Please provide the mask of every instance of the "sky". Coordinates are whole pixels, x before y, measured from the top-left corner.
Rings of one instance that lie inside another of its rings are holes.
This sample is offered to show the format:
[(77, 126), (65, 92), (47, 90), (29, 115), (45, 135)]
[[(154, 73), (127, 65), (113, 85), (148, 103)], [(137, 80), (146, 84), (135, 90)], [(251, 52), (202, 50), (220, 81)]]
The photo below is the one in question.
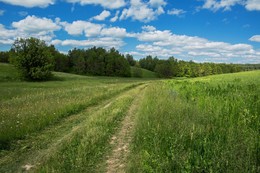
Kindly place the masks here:
[(0, 0), (0, 51), (4, 51), (9, 50), (16, 39), (21, 38), (35, 37), (45, 41), (48, 44), (53, 44), (60, 52), (65, 53), (74, 48), (87, 49), (94, 46), (101, 47), (108, 49), (114, 47), (124, 54), (130, 53), (136, 59), (143, 58), (148, 55), (156, 56), (161, 59), (166, 59), (172, 56), (181, 60), (198, 62), (235, 63), (260, 63), (260, 0)]

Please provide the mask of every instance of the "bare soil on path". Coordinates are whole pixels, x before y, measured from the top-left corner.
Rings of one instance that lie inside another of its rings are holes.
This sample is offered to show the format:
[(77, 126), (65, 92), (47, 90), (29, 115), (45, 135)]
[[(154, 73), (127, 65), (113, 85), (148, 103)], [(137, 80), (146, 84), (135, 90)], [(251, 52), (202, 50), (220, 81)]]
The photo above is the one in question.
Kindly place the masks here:
[(144, 90), (146, 86), (144, 86), (144, 87), (140, 89), (139, 93), (133, 102), (128, 111), (127, 114), (121, 124), (121, 126), (114, 136), (113, 135), (110, 141), (110, 144), (112, 148), (112, 152), (107, 155), (106, 159), (106, 173), (124, 173), (126, 168), (127, 159), (129, 151), (129, 146), (131, 142), (134, 129), (134, 124), (135, 116), (137, 112), (139, 105), (142, 100), (144, 94)]

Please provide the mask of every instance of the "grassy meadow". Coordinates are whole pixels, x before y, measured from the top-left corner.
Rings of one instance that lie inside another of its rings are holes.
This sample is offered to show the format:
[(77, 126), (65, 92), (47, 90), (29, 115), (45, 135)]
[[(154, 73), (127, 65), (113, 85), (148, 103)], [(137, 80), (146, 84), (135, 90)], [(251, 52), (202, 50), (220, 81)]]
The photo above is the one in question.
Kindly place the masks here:
[(177, 80), (166, 80), (162, 82), (151, 84), (147, 90), (136, 122), (136, 126), (128, 170), (128, 172), (260, 172), (260, 137), (260, 71), (249, 72), (211, 76), (201, 78)]
[[(106, 156), (113, 151), (110, 142), (112, 137), (121, 129), (123, 120), (130, 113), (134, 115), (133, 124), (132, 134), (125, 172), (137, 173), (172, 172), (260, 172), (260, 71), (255, 71), (211, 76), (189, 79), (185, 78), (161, 80), (148, 80), (154, 77), (151, 73), (145, 75), (148, 79), (83, 76), (63, 73), (54, 73), (55, 78), (51, 81), (45, 82), (26, 82), (18, 80), (18, 75), (12, 66), (0, 63), (0, 172), (106, 172)], [(134, 105), (138, 105), (135, 113), (130, 110)]]
[[(0, 136), (1, 148), (9, 147), (10, 140), (21, 139), (33, 132), (40, 130), (49, 125), (58, 121), (63, 118), (79, 112), (92, 105), (99, 104), (102, 100), (107, 99), (122, 92), (130, 89), (140, 84), (142, 82), (136, 80), (115, 78), (99, 77), (90, 77), (60, 73), (55, 73), (57, 80), (45, 82), (22, 82), (18, 80), (16, 75), (11, 75), (16, 73), (11, 65), (1, 64), (0, 70), (1, 80), (7, 82), (0, 82), (0, 125), (1, 123)], [(8, 79), (12, 79), (10, 81), (6, 81)], [(13, 73), (6, 73), (10, 71)]]

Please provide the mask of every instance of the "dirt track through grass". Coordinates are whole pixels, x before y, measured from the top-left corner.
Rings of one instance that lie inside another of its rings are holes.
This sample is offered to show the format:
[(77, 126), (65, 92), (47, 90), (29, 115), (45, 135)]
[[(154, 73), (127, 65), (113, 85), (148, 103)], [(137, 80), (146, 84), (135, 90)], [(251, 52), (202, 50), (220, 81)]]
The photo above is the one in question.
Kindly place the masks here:
[(116, 134), (111, 137), (110, 143), (112, 147), (112, 152), (107, 156), (106, 165), (106, 173), (121, 173), (125, 172), (126, 162), (127, 162), (127, 158), (129, 151), (129, 145), (132, 139), (132, 135), (134, 126), (134, 119), (139, 105), (142, 100), (144, 91), (143, 91), (146, 87), (145, 85), (144, 87), (140, 89), (139, 94), (135, 99), (129, 109), (126, 116), (123, 121), (122, 120), (121, 126)]
[(21, 172), (30, 170), (31, 171), (37, 171), (39, 167), (43, 166), (45, 161), (52, 157), (56, 155), (56, 154), (63, 145), (69, 143), (72, 138), (76, 135), (80, 133), (84, 132), (84, 128), (86, 123), (90, 119), (98, 114), (105, 109), (110, 109), (111, 104), (126, 95), (138, 89), (139, 91), (139, 87), (135, 87), (131, 89), (123, 92), (99, 103), (99, 104), (95, 106), (91, 106), (81, 113), (73, 115), (50, 127), (46, 129), (40, 133), (36, 133), (32, 135), (24, 140), (19, 141), (13, 146), (13, 150), (2, 152), (0, 156), (0, 172)]

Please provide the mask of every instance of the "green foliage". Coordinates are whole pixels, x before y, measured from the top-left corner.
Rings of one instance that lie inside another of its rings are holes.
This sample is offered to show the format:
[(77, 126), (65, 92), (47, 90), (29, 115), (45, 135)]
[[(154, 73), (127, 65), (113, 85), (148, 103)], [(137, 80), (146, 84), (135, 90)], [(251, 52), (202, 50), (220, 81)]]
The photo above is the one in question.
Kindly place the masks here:
[(141, 78), (143, 77), (143, 72), (141, 68), (135, 67), (130, 68), (132, 69), (132, 77), (136, 77)]
[(108, 51), (102, 48), (98, 48), (94, 47), (92, 48), (87, 50), (79, 49), (73, 49), (71, 52), (70, 50), (68, 55), (70, 67), (74, 73), (79, 74), (99, 75), (100, 76), (114, 76), (129, 77), (131, 76), (130, 67), (130, 66), (127, 60), (118, 51), (113, 48)]
[(163, 60), (159, 60), (157, 64), (156, 63), (155, 71), (159, 76), (160, 77), (169, 78), (173, 76), (173, 69), (171, 64), (169, 60), (165, 61)]
[(140, 111), (137, 117), (136, 126), (129, 163), (128, 172), (242, 172), (260, 172), (259, 155), (260, 104), (259, 100), (260, 90), (260, 71), (253, 72), (219, 75), (201, 78), (181, 80), (169, 80), (162, 83), (156, 83), (150, 86), (145, 94), (144, 102), (140, 106)]
[(0, 51), (0, 62), (7, 63), (9, 63), (10, 56), (10, 52), (6, 51), (7, 52)]
[(18, 69), (20, 72), (21, 76), (23, 79), (35, 81), (36, 80), (46, 80), (50, 79), (52, 75), (51, 71), (53, 67), (52, 61), (52, 57), (47, 45), (46, 46), (45, 42), (35, 38), (22, 39), (21, 37), (21, 39), (17, 39), (14, 43), (11, 50), (12, 51), (15, 65)]
[(54, 70), (60, 72), (69, 72), (69, 60), (68, 56), (61, 53), (57, 50), (56, 49), (54, 46), (55, 45), (50, 45), (48, 48), (53, 58), (54, 64)]
[(159, 60), (157, 57), (153, 58), (153, 57), (149, 55), (150, 56), (148, 56), (145, 58), (139, 60), (139, 63), (140, 67), (151, 71), (155, 71), (155, 69), (156, 65)]
[(239, 72), (247, 68), (241, 68), (244, 66), (237, 64), (229, 64), (201, 63), (195, 63), (192, 61), (187, 62), (182, 60), (178, 60), (173, 57), (170, 57), (166, 60), (160, 60), (156, 57), (152, 59), (152, 56), (146, 56), (148, 57), (139, 60), (139, 63), (142, 68), (150, 70), (158, 73), (158, 76), (163, 78), (180, 77), (196, 77), (212, 75), (214, 74), (231, 73)]
[(132, 55), (128, 54), (127, 53), (125, 57), (128, 62), (130, 66), (135, 66), (136, 65), (136, 61), (134, 60)]

